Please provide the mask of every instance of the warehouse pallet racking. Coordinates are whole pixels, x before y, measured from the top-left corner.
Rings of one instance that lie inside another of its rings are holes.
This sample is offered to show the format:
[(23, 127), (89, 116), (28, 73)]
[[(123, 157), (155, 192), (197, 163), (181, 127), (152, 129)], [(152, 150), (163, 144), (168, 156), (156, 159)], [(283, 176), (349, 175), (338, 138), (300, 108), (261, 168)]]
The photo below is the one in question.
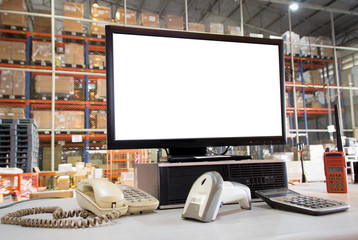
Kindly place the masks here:
[[(96, 128), (91, 113), (106, 110), (106, 99), (95, 98), (93, 92), (98, 81), (105, 79), (105, 68), (94, 67), (89, 65), (89, 54), (105, 54), (104, 35), (92, 35), (85, 33), (77, 33), (55, 29), (53, 25), (66, 19), (82, 21), (88, 25), (93, 22), (88, 16), (82, 19), (60, 16), (55, 6), (50, 6), (53, 15), (49, 14), (26, 13), (52, 20), (52, 34), (32, 31), (28, 28), (9, 26), (0, 27), (0, 40), (26, 43), (26, 62), (12, 61), (8, 59), (0, 59), (0, 71), (8, 69), (16, 71), (21, 70), (26, 71), (26, 90), (24, 96), (6, 95), (0, 97), (1, 106), (24, 107), (25, 111), (25, 117), (30, 118), (32, 110), (50, 110), (54, 112), (58, 110), (64, 111), (75, 110), (83, 112), (84, 117), (83, 128), (48, 128), (40, 129), (39, 137), (41, 146), (48, 147), (61, 146), (68, 151), (77, 150), (81, 152), (82, 160), (88, 162), (90, 149), (106, 149), (106, 128)], [(291, 66), (290, 60), (293, 59), (294, 72), (299, 73), (301, 80), (295, 82), (288, 78), (286, 82), (286, 89), (289, 99), (286, 111), (290, 124), (290, 133), (304, 135), (306, 144), (310, 143), (307, 132), (311, 130), (307, 121), (317, 120), (316, 128), (317, 132), (328, 132), (319, 127), (318, 119), (325, 117), (327, 122), (331, 123), (330, 116), (332, 109), (328, 100), (319, 108), (307, 107), (305, 101), (307, 95), (313, 95), (318, 92), (326, 91), (325, 95), (329, 95), (331, 90), (336, 90), (342, 94), (341, 90), (337, 85), (342, 86), (342, 81), (338, 84), (334, 83), (331, 66), (335, 61), (331, 59), (296, 55), (298, 56), (286, 56), (285, 61), (288, 73)], [(84, 45), (84, 65), (57, 63), (55, 57), (53, 59), (54, 65), (44, 62), (31, 62), (31, 50), (32, 41), (38, 41), (43, 39), (52, 44), (55, 56), (62, 55), (67, 44), (74, 43)], [(56, 93), (52, 94), (36, 95), (33, 86), (34, 78), (39, 75), (68, 76), (74, 77), (75, 89), (79, 96), (64, 96)], [(324, 78), (322, 83), (305, 83), (302, 74), (309, 69), (320, 69)], [(299, 92), (302, 96), (303, 102), (303, 107), (295, 107), (296, 99), (292, 99), (294, 90)], [(290, 147), (296, 146), (297, 138), (292, 136)], [(262, 158), (262, 147), (258, 146), (256, 151), (260, 153), (258, 158)], [(81, 142), (74, 142), (74, 136), (82, 140)], [(298, 120), (297, 125), (293, 117), (296, 113)], [(342, 108), (343, 117), (344, 119), (346, 111)], [(342, 96), (340, 105), (344, 106)], [(55, 5), (55, 1), (51, 1), (51, 5)], [(340, 73), (340, 64), (338, 60), (338, 67)], [(272, 154), (273, 147), (269, 146)], [(243, 20), (241, 27), (243, 34)]]

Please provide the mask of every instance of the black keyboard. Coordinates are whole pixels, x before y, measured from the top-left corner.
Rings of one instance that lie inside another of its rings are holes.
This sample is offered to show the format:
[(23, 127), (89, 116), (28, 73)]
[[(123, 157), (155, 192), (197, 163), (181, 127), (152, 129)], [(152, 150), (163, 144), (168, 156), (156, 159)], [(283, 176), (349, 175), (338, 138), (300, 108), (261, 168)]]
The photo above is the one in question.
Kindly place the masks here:
[(350, 206), (343, 202), (321, 198), (303, 195), (293, 191), (286, 188), (278, 188), (280, 189), (259, 190), (255, 191), (256, 195), (266, 202), (272, 208), (290, 211), (313, 215), (321, 215), (333, 213), (340, 212), (347, 210)]

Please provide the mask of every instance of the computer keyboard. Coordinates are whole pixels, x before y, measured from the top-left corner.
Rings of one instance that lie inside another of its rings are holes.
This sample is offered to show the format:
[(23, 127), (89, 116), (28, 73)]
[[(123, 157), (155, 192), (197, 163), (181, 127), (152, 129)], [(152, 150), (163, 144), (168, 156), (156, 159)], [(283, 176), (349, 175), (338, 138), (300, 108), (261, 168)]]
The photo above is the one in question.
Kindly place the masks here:
[(333, 213), (340, 212), (347, 210), (350, 206), (343, 202), (321, 198), (315, 197), (307, 196), (285, 188), (278, 188), (280, 189), (259, 190), (255, 191), (256, 195), (263, 199), (269, 206), (273, 208), (296, 212), (313, 215), (321, 215)]

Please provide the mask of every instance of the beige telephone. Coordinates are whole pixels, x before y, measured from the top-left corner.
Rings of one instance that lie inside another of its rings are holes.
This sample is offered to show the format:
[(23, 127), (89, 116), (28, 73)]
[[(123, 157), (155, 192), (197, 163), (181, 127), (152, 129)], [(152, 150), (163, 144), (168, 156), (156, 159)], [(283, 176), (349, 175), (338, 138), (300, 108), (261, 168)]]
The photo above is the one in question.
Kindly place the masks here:
[(124, 196), (123, 192), (119, 188), (119, 187), (105, 179), (88, 179), (80, 182), (77, 187), (76, 194), (77, 201), (81, 208), (88, 210), (99, 216), (111, 213), (116, 210), (120, 212), (120, 216), (121, 215), (127, 214), (128, 206), (125, 202)]
[[(76, 198), (82, 210), (76, 210), (65, 212), (59, 207), (41, 207), (24, 209), (4, 215), (1, 219), (2, 224), (11, 224), (32, 227), (61, 228), (76, 228), (88, 227), (110, 221), (128, 213), (135, 213), (154, 210), (158, 207), (159, 201), (147, 193), (139, 189), (123, 185), (118, 186), (110, 182), (106, 179), (87, 179), (81, 181), (78, 185), (76, 192)], [(22, 218), (27, 215), (37, 214), (52, 213), (54, 218), (53, 220), (46, 219)], [(76, 220), (63, 219), (71, 217), (81, 217), (84, 219)], [(93, 218), (87, 210), (95, 214)]]

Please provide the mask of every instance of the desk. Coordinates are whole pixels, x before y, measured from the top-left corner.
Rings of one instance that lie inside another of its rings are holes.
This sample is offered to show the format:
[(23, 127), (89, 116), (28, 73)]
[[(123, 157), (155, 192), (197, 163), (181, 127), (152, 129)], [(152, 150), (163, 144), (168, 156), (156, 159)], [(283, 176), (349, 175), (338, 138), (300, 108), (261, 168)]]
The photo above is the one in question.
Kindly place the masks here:
[[(62, 229), (28, 228), (12, 225), (0, 224), (1, 239), (6, 240), (18, 238), (26, 239), (47, 240), (82, 239), (125, 240), (134, 239), (138, 240), (165, 239), (203, 240), (214, 239), (222, 240), (231, 239), (285, 239), (336, 239), (358, 239), (358, 184), (348, 184), (349, 194), (334, 194), (326, 192), (324, 183), (307, 183), (289, 186), (294, 190), (305, 194), (348, 202), (352, 207), (345, 212), (321, 216), (313, 216), (272, 209), (263, 202), (253, 203), (253, 210), (238, 210), (238, 205), (226, 205), (221, 208), (218, 217), (214, 222), (206, 223), (181, 219), (182, 209), (158, 210), (152, 213), (122, 217), (111, 223), (87, 229)], [(65, 210), (79, 208), (75, 199), (60, 199), (56, 200), (44, 200), (24, 203), (5, 209), (0, 209), (0, 216), (19, 209), (38, 206), (60, 206)], [(36, 215), (44, 218), (52, 215)]]

